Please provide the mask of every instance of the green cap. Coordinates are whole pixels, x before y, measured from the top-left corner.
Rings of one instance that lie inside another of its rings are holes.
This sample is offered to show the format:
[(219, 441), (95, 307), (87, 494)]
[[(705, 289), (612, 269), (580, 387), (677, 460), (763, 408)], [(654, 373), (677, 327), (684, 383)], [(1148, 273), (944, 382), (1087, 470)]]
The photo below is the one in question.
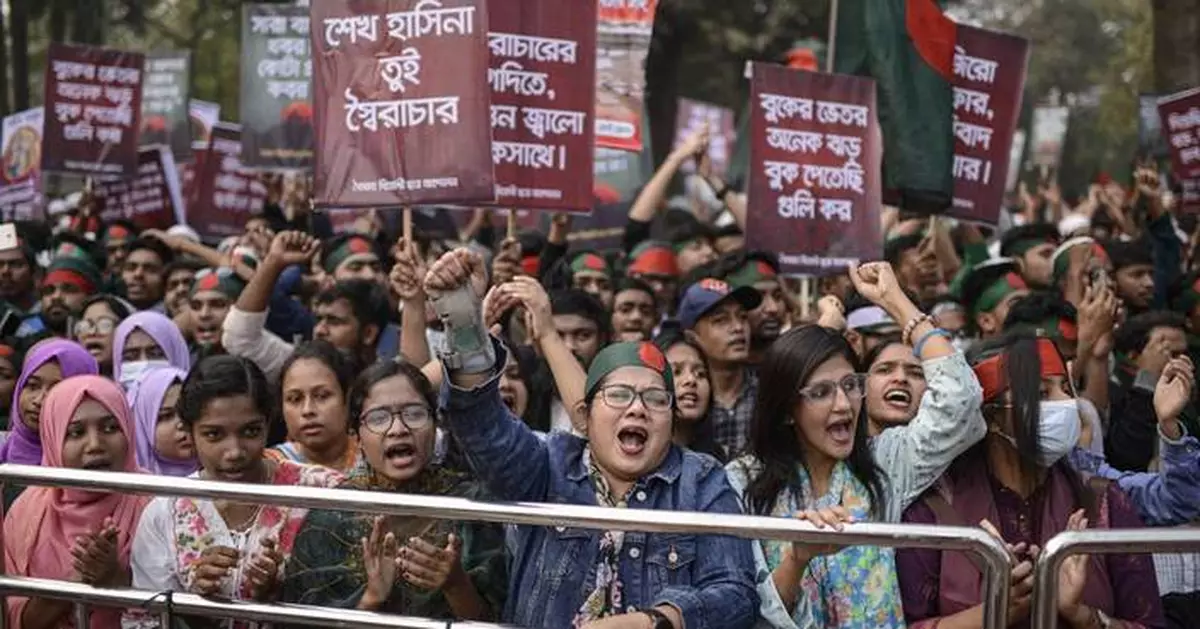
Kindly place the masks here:
[(650, 342), (623, 342), (609, 345), (596, 356), (587, 372), (585, 391), (585, 397), (590, 397), (609, 374), (623, 367), (643, 367), (648, 368), (660, 374), (664, 381), (664, 385), (668, 392), (674, 393), (673, 377), (665, 355), (657, 346)]

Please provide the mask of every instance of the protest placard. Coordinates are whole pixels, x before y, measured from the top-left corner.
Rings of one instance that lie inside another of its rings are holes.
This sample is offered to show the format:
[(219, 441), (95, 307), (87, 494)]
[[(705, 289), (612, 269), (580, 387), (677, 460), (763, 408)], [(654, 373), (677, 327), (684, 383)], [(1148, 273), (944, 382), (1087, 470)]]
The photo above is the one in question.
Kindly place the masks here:
[(645, 65), (649, 50), (658, 0), (600, 0), (599, 5), (596, 53), (596, 142), (598, 146), (634, 152), (642, 147), (643, 123), (642, 116), (645, 94)]
[(246, 167), (279, 170), (311, 168), (314, 143), (311, 97), (310, 92), (312, 65), (309, 31), (309, 8), (292, 5), (268, 4), (245, 4), (243, 8), (240, 107), (243, 146), (242, 161)]
[(0, 175), (0, 220), (7, 222), (21, 220), (44, 220), (44, 200), (41, 177), (41, 156), (44, 119), (44, 108), (37, 107), (4, 117), (0, 130), (3, 171)]
[(1180, 183), (1181, 193), (1178, 205), (1188, 213), (1200, 213), (1200, 88), (1195, 88), (1164, 97), (1157, 102), (1163, 131), (1166, 137), (1172, 160), (1174, 178)]
[(96, 184), (93, 190), (97, 213), (105, 223), (121, 220), (130, 221), (140, 229), (165, 229), (182, 222), (184, 210), (182, 192), (177, 169), (171, 151), (164, 145), (144, 147), (139, 151), (139, 169), (133, 178), (106, 181)]
[(142, 121), (139, 139), (139, 146), (169, 145), (176, 163), (191, 160), (191, 127), (189, 113), (190, 53), (186, 51), (163, 51), (148, 54), (146, 58), (142, 97)]
[(253, 173), (242, 165), (239, 158), (242, 149), (240, 125), (218, 122), (212, 129), (210, 146), (197, 157), (191, 188), (192, 197), (187, 202), (186, 222), (205, 238), (213, 240), (244, 233), (245, 226), (251, 217), (261, 213), (267, 194), (266, 188)]

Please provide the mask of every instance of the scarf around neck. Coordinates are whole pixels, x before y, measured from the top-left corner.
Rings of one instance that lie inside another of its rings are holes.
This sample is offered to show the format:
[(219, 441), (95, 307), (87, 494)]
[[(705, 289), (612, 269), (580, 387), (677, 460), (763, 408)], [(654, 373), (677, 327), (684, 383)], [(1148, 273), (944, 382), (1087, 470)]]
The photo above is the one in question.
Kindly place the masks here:
[[(817, 557), (810, 562), (801, 580), (801, 595), (807, 598), (812, 620), (817, 627), (836, 629), (873, 629), (881, 627), (905, 628), (893, 549), (873, 546), (850, 546), (833, 555)], [(858, 521), (871, 520), (871, 500), (869, 490), (853, 474), (846, 462), (838, 462), (833, 469), (828, 493), (814, 499), (811, 480), (806, 469), (799, 465), (797, 471), (802, 490), (800, 497), (787, 489), (776, 500), (770, 515), (778, 517), (792, 517), (797, 511), (842, 506)], [(769, 540), (763, 543), (769, 571), (781, 565), (785, 553), (791, 552), (791, 541)], [(794, 618), (798, 624), (806, 619)]]

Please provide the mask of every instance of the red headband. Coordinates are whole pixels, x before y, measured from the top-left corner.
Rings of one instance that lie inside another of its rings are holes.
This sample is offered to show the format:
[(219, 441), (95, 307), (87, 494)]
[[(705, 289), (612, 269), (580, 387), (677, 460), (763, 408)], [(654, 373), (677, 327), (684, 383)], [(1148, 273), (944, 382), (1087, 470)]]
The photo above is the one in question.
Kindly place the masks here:
[(537, 277), (539, 273), (540, 260), (539, 256), (526, 256), (522, 258), (521, 263), (522, 272), (526, 275)]
[(652, 248), (641, 253), (629, 268), (628, 273), (668, 276), (672, 277), (680, 275), (674, 252), (666, 248)]
[(48, 286), (58, 284), (70, 284), (78, 287), (85, 292), (89, 293), (95, 292), (96, 287), (81, 274), (74, 271), (62, 269), (56, 269), (47, 274), (43, 282), (43, 286)]
[[(1006, 366), (1006, 354), (1001, 354), (984, 360), (972, 367), (984, 393), (983, 398), (986, 403), (995, 399), (1008, 388)], [(1049, 338), (1038, 338), (1036, 342), (1041, 366), (1041, 373), (1042, 377), (1051, 376), (1066, 376), (1067, 372), (1065, 364), (1055, 345)]]

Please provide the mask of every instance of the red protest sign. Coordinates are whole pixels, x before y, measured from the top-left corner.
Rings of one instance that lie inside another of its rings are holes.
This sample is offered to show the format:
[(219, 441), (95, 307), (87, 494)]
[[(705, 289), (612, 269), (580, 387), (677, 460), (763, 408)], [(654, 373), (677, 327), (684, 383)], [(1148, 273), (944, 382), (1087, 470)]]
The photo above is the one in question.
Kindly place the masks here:
[(170, 149), (163, 144), (144, 148), (139, 151), (139, 167), (135, 176), (127, 179), (105, 181), (96, 185), (94, 191), (98, 211), (102, 221), (109, 223), (119, 219), (132, 221), (139, 229), (166, 229), (176, 224), (183, 211), (182, 192), (177, 169)]
[(489, 48), (491, 61), (488, 76), (491, 92), (492, 155), (495, 167), (497, 205), (509, 207), (587, 212), (593, 207), (592, 178), (594, 148), (595, 104), (592, 92), (595, 63), (597, 16), (595, 0), (564, 3), (554, 0), (512, 0), (494, 5), (501, 9), (490, 14)]
[(654, 19), (658, 0), (601, 0), (599, 5), (596, 59), (596, 145), (603, 147), (627, 151), (640, 151), (643, 143), (642, 135), (644, 131), (642, 118), (645, 90), (645, 65), (653, 32)]
[(953, 204), (948, 215), (967, 220), (996, 225), (1003, 204), (1014, 135), (1020, 112), (1029, 52), (1029, 42), (1021, 38), (959, 24), (954, 65), (954, 112), (955, 156), (953, 165), (955, 181)]
[(240, 125), (218, 122), (212, 129), (209, 148), (197, 154), (191, 186), (191, 196), (187, 208), (187, 223), (202, 235), (213, 239), (242, 234), (249, 219), (261, 212), (266, 199), (266, 189), (251, 171), (244, 168), (239, 158), (242, 148)]
[(314, 202), (321, 207), (380, 207), (435, 203), (493, 202), (495, 196), (491, 142), (486, 3), (482, 0), (325, 0), (311, 4), (311, 26), (316, 138)]
[(877, 259), (883, 251), (880, 219), (882, 140), (876, 116), (875, 82), (861, 77), (805, 72), (771, 64), (753, 63), (751, 85), (749, 208), (747, 220), (747, 247), (777, 252), (785, 273), (829, 274), (865, 259)]
[(1190, 213), (1200, 212), (1200, 87), (1160, 98), (1158, 106), (1163, 132), (1166, 136), (1171, 155), (1174, 175), (1181, 182), (1182, 192), (1180, 203), (1181, 208)]
[(44, 97), (46, 116), (41, 169), (52, 172), (66, 172), (123, 177), (130, 176), (137, 170), (143, 75), (145, 63), (144, 54), (116, 50), (51, 42), (48, 55)]

